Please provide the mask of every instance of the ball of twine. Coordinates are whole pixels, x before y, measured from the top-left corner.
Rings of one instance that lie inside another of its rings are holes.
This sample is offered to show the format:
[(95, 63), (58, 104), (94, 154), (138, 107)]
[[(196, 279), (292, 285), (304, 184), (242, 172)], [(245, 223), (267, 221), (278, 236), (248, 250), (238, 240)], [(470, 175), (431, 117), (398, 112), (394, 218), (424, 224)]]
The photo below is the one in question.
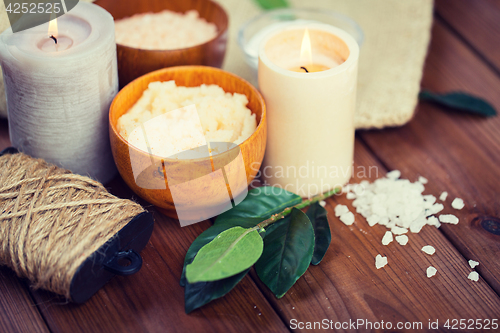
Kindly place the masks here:
[(70, 300), (70, 284), (78, 268), (88, 257), (113, 236), (137, 215), (144, 211), (141, 206), (129, 200), (120, 199), (108, 193), (102, 184), (89, 178), (73, 174), (39, 159), (35, 159), (23, 154), (6, 154), (0, 158), (0, 265), (7, 265), (15, 271), (18, 276), (28, 278), (35, 289), (42, 288), (64, 296)]

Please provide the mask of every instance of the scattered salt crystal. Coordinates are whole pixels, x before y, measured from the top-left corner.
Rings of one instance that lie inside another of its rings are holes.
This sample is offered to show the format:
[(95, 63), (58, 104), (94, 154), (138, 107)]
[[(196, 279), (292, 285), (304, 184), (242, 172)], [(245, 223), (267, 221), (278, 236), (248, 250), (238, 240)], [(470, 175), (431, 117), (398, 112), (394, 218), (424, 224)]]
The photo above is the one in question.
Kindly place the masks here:
[(479, 262), (473, 260), (469, 260), (468, 262), (471, 268), (474, 268), (479, 265)]
[(372, 215), (367, 218), (367, 222), (369, 225), (371, 227), (378, 223), (380, 221), (380, 217), (377, 215)]
[(338, 204), (335, 208), (335, 215), (338, 217), (348, 212), (349, 212), (349, 210), (347, 206), (340, 204)]
[(423, 184), (427, 184), (428, 182), (428, 181), (425, 177), (421, 176), (420, 176), (418, 180), (419, 182)]
[(435, 204), (431, 206), (428, 210), (428, 214), (426, 214), (426, 216), (433, 215), (438, 213), (444, 209), (444, 205), (443, 205), (439, 203), (435, 203)]
[(476, 272), (475, 271), (471, 272), (468, 276), (468, 280), (469, 279), (476, 282), (479, 280), (479, 274)]
[(431, 216), (427, 218), (427, 224), (433, 226), (437, 226), (435, 227), (439, 228), (441, 224), (440, 225), (439, 219), (434, 216)]
[(391, 231), (386, 231), (386, 232), (382, 239), (382, 243), (383, 245), (387, 245), (393, 241), (393, 235)]
[(394, 235), (401, 235), (407, 233), (408, 231), (406, 228), (402, 228), (397, 226), (393, 226), (391, 230)]
[(448, 195), (448, 192), (444, 191), (445, 192), (442, 192), (439, 198), (441, 201), (445, 201)]
[(398, 235), (400, 236), (396, 236), (395, 239), (399, 244), (404, 246), (405, 245), (408, 243), (408, 236), (404, 235)]
[(388, 262), (387, 257), (382, 257), (379, 253), (376, 257), (376, 259), (375, 264), (377, 269), (379, 269), (385, 266)]
[(449, 214), (443, 214), (439, 216), (439, 221), (443, 223), (458, 224), (459, 220), (455, 215)]
[(426, 219), (424, 214), (421, 215), (411, 223), (410, 227), (410, 231), (413, 233), (419, 233), (423, 227), (427, 224), (427, 219)]
[(355, 220), (354, 215), (352, 212), (348, 212), (343, 214), (340, 216), (340, 219), (343, 223), (347, 225), (351, 225), (353, 224)]
[(319, 204), (323, 207), (327, 206), (326, 205), (326, 202), (322, 200), (318, 202), (320, 203)]
[(350, 200), (354, 199), (356, 198), (356, 194), (351, 192), (350, 192), (346, 194), (346, 198)]
[(381, 225), (385, 225), (386, 226), (389, 222), (389, 218), (387, 217), (381, 217), (378, 223)]
[(387, 178), (395, 180), (399, 178), (401, 176), (401, 172), (398, 170), (394, 170), (392, 171), (387, 173), (386, 176)]
[(424, 208), (431, 208), (432, 206), (436, 201), (437, 200), (435, 196), (431, 195), (424, 195), (423, 197), (425, 201), (424, 204)]
[(425, 253), (429, 255), (433, 255), (435, 252), (436, 251), (434, 247), (429, 245), (425, 245), (427, 246), (424, 246), (421, 250)]
[(451, 206), (455, 209), (460, 210), (465, 206), (464, 203), (463, 199), (459, 198), (455, 198), (452, 203)]
[(426, 271), (427, 277), (430, 278), (437, 274), (437, 269), (435, 267), (431, 266), (429, 266)]

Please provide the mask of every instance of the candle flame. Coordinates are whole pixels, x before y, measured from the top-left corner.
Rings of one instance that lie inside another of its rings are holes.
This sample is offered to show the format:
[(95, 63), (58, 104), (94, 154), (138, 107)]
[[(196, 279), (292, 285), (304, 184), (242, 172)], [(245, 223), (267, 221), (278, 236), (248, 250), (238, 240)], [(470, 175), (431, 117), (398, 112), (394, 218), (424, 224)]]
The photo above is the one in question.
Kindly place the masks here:
[(52, 36), (55, 38), (59, 37), (58, 36), (58, 31), (57, 18), (55, 18), (50, 21), (49, 22), (48, 34), (50, 38)]
[(306, 64), (311, 66), (313, 62), (312, 59), (311, 43), (308, 30), (306, 27), (305, 31), (304, 36), (302, 41), (300, 58), (301, 62)]

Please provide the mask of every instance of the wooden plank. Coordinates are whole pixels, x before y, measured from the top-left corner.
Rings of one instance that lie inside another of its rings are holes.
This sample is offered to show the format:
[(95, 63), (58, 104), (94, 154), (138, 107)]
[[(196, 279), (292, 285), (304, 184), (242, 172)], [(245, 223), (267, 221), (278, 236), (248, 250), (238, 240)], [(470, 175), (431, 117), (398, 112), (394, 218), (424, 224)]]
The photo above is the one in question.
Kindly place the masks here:
[[(347, 323), (361, 320), (375, 322), (391, 322), (394, 331), (398, 322), (417, 328), (418, 323), (422, 323), (422, 328), (428, 330), (429, 321), (439, 320), (441, 330), (447, 319), (458, 318), (497, 318), (500, 313), (500, 299), (482, 278), (479, 282), (473, 282), (467, 279), (470, 269), (465, 259), (435, 227), (426, 226), (419, 234), (409, 234), (409, 243), (404, 247), (394, 241), (386, 247), (381, 244), (381, 240), (387, 229), (379, 225), (370, 228), (362, 215), (355, 214), (356, 222), (351, 226), (346, 226), (334, 216), (334, 207), (339, 203), (348, 205), (351, 211), (355, 212), (350, 200), (342, 195), (327, 200), (328, 217), (332, 232), (332, 243), (323, 261), (317, 266), (311, 266), (283, 298), (278, 300), (271, 293), (261, 282), (260, 285), (271, 303), (278, 309), (282, 319), (294, 329), (297, 322), (320, 322), (324, 319), (338, 323)], [(353, 180), (353, 184), (365, 179), (372, 181), (384, 175), (386, 171), (359, 140), (356, 140), (355, 169), (358, 174)], [(378, 253), (388, 257), (388, 265), (378, 271), (375, 266), (375, 258)], [(437, 252), (432, 256), (425, 255), (420, 249), (425, 245), (433, 245)], [(426, 268), (431, 265), (438, 269), (437, 275), (431, 278), (426, 278)], [(369, 331), (370, 326), (359, 326), (358, 331)], [(367, 178), (359, 167), (366, 168)], [(352, 331), (353, 326), (349, 326), (345, 331)], [(253, 273), (253, 278), (258, 282), (258, 277)], [(392, 331), (386, 324), (386, 331)], [(322, 331), (317, 327), (312, 331)], [(368, 167), (372, 167), (370, 176)]]
[[(276, 332), (289, 332), (286, 327), (249, 276), (244, 278), (240, 284), (226, 296), (188, 315), (184, 311), (184, 289), (179, 284), (183, 261), (187, 248), (200, 233), (210, 225), (208, 221), (183, 228), (175, 221), (157, 212), (147, 203), (140, 202), (148, 209), (154, 212), (155, 228), (151, 241), (141, 254), (144, 264), (140, 272), (128, 277), (115, 277), (89, 301), (82, 305), (68, 303), (52, 294), (44, 291), (31, 291), (51, 330), (55, 332), (123, 332), (127, 331), (170, 332), (202, 331), (207, 332), (235, 331), (242, 332), (258, 332), (262, 330)], [(35, 332), (47, 330), (34, 304), (25, 303), (31, 298), (16, 276), (9, 276), (10, 269), (1, 269), (0, 277), (0, 332)], [(135, 196), (118, 176), (108, 187), (113, 194), (127, 199)], [(8, 137), (7, 122), (2, 120), (0, 124), (0, 150), (11, 145)]]
[[(48, 329), (29, 293), (27, 286), (17, 277), (13, 271), (6, 267), (0, 267), (0, 332), (48, 332)], [(0, 151), (9, 146), (10, 142), (8, 132), (8, 122), (4, 119), (0, 119)]]
[[(365, 140), (378, 157), (391, 169), (400, 169), (405, 177), (415, 179), (419, 174), (429, 178), (428, 188), (436, 195), (445, 190), (450, 193), (443, 213), (455, 213), (461, 220), (457, 226), (444, 225), (441, 230), (467, 259), (474, 259), (481, 263), (477, 269), (498, 294), (500, 291), (500, 265), (498, 258), (500, 251), (500, 236), (486, 231), (479, 223), (483, 218), (500, 216), (500, 130), (500, 117), (486, 119), (476, 116), (459, 114), (424, 103), (419, 105), (417, 117), (405, 127), (380, 131), (369, 131), (361, 133), (361, 137)], [(432, 43), (425, 69), (423, 84), (424, 88), (440, 92), (456, 90), (464, 90), (485, 97), (500, 111), (500, 97), (498, 90), (500, 79), (462, 43), (441, 24), (437, 22), (434, 27)], [(462, 197), (467, 207), (460, 211), (454, 210), (449, 206), (454, 197)]]
[(29, 294), (27, 287), (17, 277), (13, 271), (5, 267), (0, 267), (0, 332), (49, 332), (47, 327), (36, 306), (33, 302)]
[(496, 0), (481, 0), (477, 1), (463, 0), (435, 0), (436, 13), (441, 17), (486, 59), (500, 72), (500, 44), (499, 40), (500, 32), (500, 1)]
[[(183, 261), (187, 249), (194, 239), (205, 229), (211, 225), (208, 221), (181, 228), (179, 222), (154, 211), (155, 229), (151, 240), (141, 254), (144, 262), (140, 272), (128, 277), (115, 277), (93, 297), (83, 305), (65, 304), (48, 292), (38, 291), (33, 294), (51, 330), (55, 332), (113, 332), (136, 331), (159, 332), (220, 332), (224, 331), (255, 332), (262, 331), (289, 332), (284, 324), (249, 276), (245, 277), (239, 285), (226, 296), (186, 315), (184, 309), (184, 289), (179, 284)], [(128, 198), (133, 195), (120, 178), (110, 184), (111, 190), (115, 195)], [(151, 208), (147, 203), (142, 202), (146, 207)]]

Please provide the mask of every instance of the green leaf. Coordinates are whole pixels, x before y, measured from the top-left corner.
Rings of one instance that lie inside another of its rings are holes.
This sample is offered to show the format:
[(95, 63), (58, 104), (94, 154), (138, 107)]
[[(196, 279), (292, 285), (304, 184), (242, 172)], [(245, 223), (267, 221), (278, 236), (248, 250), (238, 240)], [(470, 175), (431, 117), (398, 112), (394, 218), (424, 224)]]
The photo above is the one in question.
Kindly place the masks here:
[(198, 308), (216, 299), (224, 296), (236, 286), (250, 270), (248, 268), (247, 270), (222, 280), (207, 282), (201, 282), (192, 284), (186, 283), (185, 286), (185, 312), (189, 313)]
[(437, 94), (425, 90), (419, 93), (419, 99), (423, 101), (427, 101), (451, 108), (457, 110), (479, 115), (488, 116), (495, 116), (497, 113), (494, 107), (489, 103), (483, 99), (463, 92), (455, 92), (444, 94)]
[(302, 201), (301, 197), (295, 194), (279, 188), (267, 186), (250, 190), (246, 198), (239, 204), (230, 210), (225, 212), (217, 217), (215, 224), (216, 225), (222, 222), (234, 221), (235, 224), (243, 218), (260, 218), (262, 221), (270, 217), (274, 214), (282, 212), (286, 208), (298, 204)]
[(261, 7), (262, 9), (267, 10), (279, 8), (286, 8), (290, 6), (286, 0), (255, 0)]
[(331, 233), (327, 217), (327, 213), (326, 209), (317, 202), (310, 206), (306, 214), (310, 220), (313, 226), (315, 238), (315, 242), (313, 256), (310, 264), (317, 265), (320, 263), (329, 247), (331, 240)]
[(262, 220), (247, 218), (236, 222), (221, 223), (216, 226), (214, 225), (210, 227), (201, 234), (196, 239), (191, 245), (185, 257), (184, 266), (180, 282), (181, 286), (185, 287), (185, 311), (188, 313), (216, 299), (224, 296), (238, 284), (249, 271), (247, 270), (238, 274), (222, 280), (209, 282), (202, 282), (191, 284), (188, 283), (185, 275), (186, 266), (192, 262), (200, 249), (214, 239), (220, 233), (237, 225), (246, 228), (251, 228), (258, 224)]
[[(262, 187), (250, 190), (246, 198), (238, 205), (234, 208), (220, 215), (217, 219), (214, 225), (209, 228), (199, 235), (191, 245), (186, 254), (183, 271), (181, 277), (180, 284), (185, 287), (185, 308), (187, 313), (227, 294), (245, 276), (247, 272), (243, 272), (231, 277), (222, 280), (210, 282), (203, 282), (192, 284), (187, 283), (185, 275), (186, 266), (192, 262), (200, 249), (211, 241), (218, 235), (225, 230), (237, 226), (244, 228), (251, 228), (272, 215), (281, 212), (287, 207), (300, 203), (302, 199), (298, 195), (282, 190), (270, 187)], [(279, 223), (275, 223), (266, 229), (266, 236), (269, 229)]]
[(268, 228), (264, 242), (264, 250), (262, 255), (255, 265), (256, 271), (259, 277), (271, 290), (275, 294), (277, 298), (281, 298), (305, 272), (309, 266), (313, 255), (314, 247), (314, 232), (313, 227), (307, 216), (300, 210), (293, 208), (292, 213), (280, 222), (276, 222), (277, 226), (271, 230)]
[(210, 242), (218, 235), (222, 232), (233, 227), (238, 226), (245, 228), (251, 228), (255, 226), (263, 220), (256, 218), (243, 218), (238, 221), (230, 221), (222, 222), (216, 225), (215, 224), (210, 227), (200, 234), (191, 245), (188, 250), (185, 257), (183, 271), (181, 276), (180, 285), (185, 286), (187, 282), (185, 276), (185, 270), (187, 265), (193, 262), (195, 257), (201, 248)]
[(186, 277), (189, 283), (217, 281), (235, 275), (249, 268), (258, 260), (262, 253), (263, 249), (263, 240), (256, 229), (247, 229), (239, 227), (233, 227), (221, 233), (209, 243), (200, 249), (193, 262), (186, 267)]

